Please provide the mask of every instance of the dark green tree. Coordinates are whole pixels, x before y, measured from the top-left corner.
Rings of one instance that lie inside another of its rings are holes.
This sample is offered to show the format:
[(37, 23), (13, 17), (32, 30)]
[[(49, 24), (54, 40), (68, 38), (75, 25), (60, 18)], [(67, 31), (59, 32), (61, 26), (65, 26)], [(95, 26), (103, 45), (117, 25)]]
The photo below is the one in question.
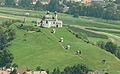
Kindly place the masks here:
[(2, 50), (6, 47), (8, 42), (7, 37), (7, 35), (2, 32), (0, 32), (0, 50)]
[(34, 9), (37, 10), (46, 10), (46, 8), (47, 6), (42, 4), (40, 1), (37, 1), (35, 5), (34, 4)]
[(18, 66), (15, 62), (12, 66), (12, 67), (17, 68)]
[(98, 41), (96, 45), (101, 48), (104, 49), (105, 49), (105, 45), (106, 43), (102, 41), (99, 41), (99, 43)]
[(105, 46), (105, 49), (113, 54), (116, 54), (117, 46), (117, 45), (111, 42), (107, 42)]
[(8, 29), (8, 34), (7, 32), (8, 38), (8, 40), (9, 42), (15, 38), (15, 33), (16, 35), (15, 30), (11, 29)]
[(8, 6), (14, 6), (15, 4), (15, 0), (5, 0), (5, 5)]
[(92, 16), (96, 17), (101, 18), (103, 13), (102, 12), (104, 8), (102, 7), (103, 6), (97, 3), (93, 3), (89, 6), (87, 6), (87, 13), (86, 11), (87, 15), (88, 16)]
[(60, 68), (55, 68), (52, 73), (53, 74), (60, 74), (61, 73), (59, 69)]
[(36, 69), (36, 71), (41, 71), (42, 70), (40, 66), (39, 65)]
[(60, 11), (58, 10), (59, 8), (59, 0), (50, 0), (50, 2), (47, 7), (47, 10), (50, 11), (54, 12), (55, 11)]
[(60, 73), (64, 74), (87, 74), (88, 70), (88, 68), (84, 65), (83, 65), (77, 64), (79, 65), (75, 65), (71, 67), (66, 67), (63, 72)]
[(79, 17), (81, 9), (81, 5), (78, 3), (72, 3), (68, 6), (70, 6), (70, 8), (68, 12), (68, 13), (73, 15), (75, 17)]
[(116, 0), (115, 3), (120, 4), (120, 0)]
[(19, 6), (26, 8), (30, 8), (31, 6), (32, 0), (20, 0), (19, 2)]
[(103, 14), (103, 18), (106, 19), (118, 20), (120, 19), (116, 16), (120, 16), (119, 12), (118, 14), (117, 11), (117, 7), (115, 3), (109, 2), (111, 3), (106, 4), (106, 6), (104, 8)]
[(7, 65), (11, 63), (12, 63), (13, 59), (13, 55), (8, 51), (10, 50), (0, 50), (0, 67), (2, 67)]
[(119, 49), (116, 55), (120, 60), (120, 51)]
[(17, 74), (17, 70), (15, 69), (9, 74)]

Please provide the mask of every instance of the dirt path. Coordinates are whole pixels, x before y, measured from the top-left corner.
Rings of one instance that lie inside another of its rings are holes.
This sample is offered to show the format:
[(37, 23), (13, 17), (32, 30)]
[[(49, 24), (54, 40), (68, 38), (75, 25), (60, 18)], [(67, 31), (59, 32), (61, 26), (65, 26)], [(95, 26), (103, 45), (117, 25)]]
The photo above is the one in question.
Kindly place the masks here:
[[(120, 37), (109, 33), (104, 32), (100, 32), (88, 29), (87, 28), (89, 27), (75, 25), (69, 25), (72, 27), (79, 28), (84, 30), (87, 31), (98, 34), (107, 36), (110, 40), (114, 42), (119, 41), (120, 41)], [(116, 31), (120, 31), (120, 30), (113, 30)], [(106, 30), (108, 30), (107, 28)]]
[(120, 30), (118, 29), (112, 29), (104, 28), (92, 27), (85, 27), (87, 30), (87, 28), (90, 29), (100, 30), (105, 31), (111, 31), (116, 32), (120, 32)]

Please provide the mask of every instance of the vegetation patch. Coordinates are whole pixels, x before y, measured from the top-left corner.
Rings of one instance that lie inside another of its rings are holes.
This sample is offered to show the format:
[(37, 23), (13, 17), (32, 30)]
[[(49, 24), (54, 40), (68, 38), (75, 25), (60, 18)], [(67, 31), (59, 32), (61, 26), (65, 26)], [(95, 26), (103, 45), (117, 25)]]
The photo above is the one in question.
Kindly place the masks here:
[(107, 39), (108, 37), (104, 35), (101, 35), (87, 31), (77, 28), (71, 27), (69, 27), (70, 29), (79, 34), (84, 33), (89, 37), (93, 37), (100, 38)]

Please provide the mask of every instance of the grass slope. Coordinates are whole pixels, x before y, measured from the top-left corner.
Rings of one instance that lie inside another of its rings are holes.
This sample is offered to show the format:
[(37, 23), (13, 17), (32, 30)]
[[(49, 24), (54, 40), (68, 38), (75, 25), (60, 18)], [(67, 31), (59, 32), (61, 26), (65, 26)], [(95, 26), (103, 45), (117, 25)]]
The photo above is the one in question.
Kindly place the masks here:
[[(103, 50), (91, 45), (86, 43), (79, 39), (78, 39), (68, 31), (64, 28), (59, 28), (55, 34), (53, 34), (51, 33), (51, 29), (41, 29), (41, 32), (25, 32), (27, 31), (17, 29), (17, 35), (16, 39), (12, 42), (12, 45), (8, 48), (13, 54), (15, 58), (14, 61), (15, 62), (21, 67), (30, 68), (34, 68), (39, 65), (46, 69), (50, 69), (51, 70), (56, 67), (60, 67), (62, 69), (66, 66), (81, 63), (85, 64), (92, 69), (97, 70), (107, 69), (110, 73), (114, 74), (118, 74), (119, 72), (118, 73), (120, 66), (120, 61), (112, 55)], [(71, 49), (67, 51), (66, 50), (62, 48), (62, 46), (66, 46), (67, 44), (71, 45)], [(82, 51), (82, 55), (80, 56), (76, 56), (75, 53), (76, 50), (80, 50)], [(64, 43), (62, 43), (62, 44), (58, 42), (60, 37), (63, 37), (64, 39)], [(107, 61), (107, 63), (102, 65), (101, 60), (106, 59)], [(27, 34), (25, 37), (24, 34), (27, 33)], [(23, 40), (26, 39), (26, 41)]]
[[(15, 58), (14, 61), (16, 63), (21, 67), (29, 68), (33, 68), (32, 69), (39, 65), (46, 69), (50, 69), (51, 70), (56, 67), (60, 67), (62, 69), (66, 66), (81, 63), (85, 64), (90, 68), (94, 70), (101, 70), (105, 69), (106, 70), (111, 74), (120, 74), (120, 60), (119, 60), (114, 56), (107, 52), (95, 46), (93, 46), (82, 41), (83, 40), (78, 39), (72, 34), (64, 28), (59, 28), (55, 34), (51, 34), (51, 29), (45, 29), (41, 28), (41, 32), (28, 32), (24, 30), (21, 30), (16, 28), (16, 39), (13, 41), (11, 46), (6, 49), (8, 49), (12, 52)], [(90, 17), (86, 17), (74, 18), (70, 15), (59, 13), (59, 18), (67, 25), (79, 25), (83, 26), (92, 27), (105, 28), (120, 29), (119, 21), (115, 21), (98, 19)], [(36, 16), (40, 16), (41, 19), (41, 16), (46, 12), (44, 11), (35, 11), (27, 10), (12, 8), (0, 7), (0, 18), (18, 19), (23, 20), (23, 18), (26, 18), (27, 24), (34, 25), (30, 22), (34, 20), (35, 21), (40, 18), (36, 17)], [(67, 51), (61, 46), (63, 46), (69, 45), (67, 44), (71, 45), (71, 49)], [(80, 50), (82, 51), (82, 55), (80, 56), (76, 56), (75, 53), (76, 50)], [(58, 42), (60, 37), (62, 37), (65, 39), (63, 44), (62, 42), (62, 44)], [(104, 39), (89, 37), (90, 40), (96, 40), (94, 41), (102, 40)], [(106, 64), (102, 64), (101, 61), (104, 59), (108, 60)], [(28, 17), (24, 15), (27, 11), (28, 12), (31, 14)], [(26, 34), (26, 36), (23, 35)], [(23, 40), (27, 39), (26, 40), (26, 41)]]

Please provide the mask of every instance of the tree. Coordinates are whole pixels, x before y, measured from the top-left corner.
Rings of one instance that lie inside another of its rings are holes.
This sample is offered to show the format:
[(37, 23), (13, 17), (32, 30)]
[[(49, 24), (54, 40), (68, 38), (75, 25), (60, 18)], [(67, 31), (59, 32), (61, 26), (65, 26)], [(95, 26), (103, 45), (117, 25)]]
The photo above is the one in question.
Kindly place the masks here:
[(10, 50), (0, 50), (0, 67), (2, 67), (7, 65), (11, 63), (12, 63), (13, 59), (13, 55), (8, 51)]
[(8, 6), (14, 6), (15, 4), (15, 0), (5, 0), (5, 5)]
[(46, 70), (47, 74), (51, 74), (50, 73), (48, 69)]
[(50, 2), (47, 7), (47, 10), (50, 11), (54, 12), (55, 11), (60, 11), (58, 10), (59, 8), (59, 0), (50, 0)]
[(36, 69), (36, 71), (41, 71), (41, 67), (39, 65)]
[(44, 5), (39, 1), (38, 0), (34, 6), (34, 9), (37, 10), (46, 10), (46, 5)]
[(88, 70), (88, 68), (84, 65), (77, 64), (79, 65), (75, 65), (71, 67), (66, 67), (63, 72), (60, 73), (67, 74), (87, 74)]
[(120, 60), (120, 51), (119, 49), (116, 55)]
[(15, 38), (15, 30), (11, 29), (9, 29), (8, 32), (8, 40), (9, 42)]
[(86, 34), (82, 32), (81, 32), (77, 34), (76, 33), (76, 37), (81, 39), (86, 42), (89, 43), (89, 40), (87, 34)]
[(105, 46), (105, 49), (113, 54), (116, 54), (117, 46), (117, 45), (111, 42), (107, 42)]
[(6, 47), (8, 42), (7, 39), (7, 35), (2, 32), (0, 32), (0, 50), (2, 50)]
[[(11, 64), (13, 60), (13, 55), (9, 52), (10, 51), (4, 48), (8, 46), (8, 44), (9, 40), (8, 42), (9, 36), (13, 36), (13, 34), (9, 34), (11, 35), (7, 34), (12, 31), (8, 31), (10, 30), (8, 29), (11, 24), (13, 23), (7, 22), (6, 22), (1, 25), (2, 27), (2, 29), (0, 29), (0, 67), (7, 66), (5, 67), (9, 67)], [(6, 25), (7, 25), (7, 26), (6, 27)], [(8, 25), (9, 25), (9, 26), (8, 26)]]
[(32, 1), (33, 0), (20, 0), (19, 2), (19, 6), (27, 8), (30, 8)]
[(120, 0), (116, 0), (115, 3), (120, 4)]
[(89, 70), (85, 65), (77, 64), (79, 65), (75, 65), (71, 67), (67, 66), (69, 67), (67, 67), (62, 71), (61, 72), (59, 68), (55, 68), (51, 74), (87, 74)]
[(78, 3), (72, 3), (68, 6), (70, 6), (70, 8), (68, 12), (68, 13), (73, 15), (75, 17), (79, 17), (81, 9), (81, 5)]
[(97, 42), (97, 46), (103, 49), (104, 49), (109, 52), (113, 54), (117, 57), (120, 58), (120, 51), (118, 46), (112, 42), (107, 42), (99, 41), (101, 42)]
[(17, 70), (15, 69), (9, 74), (17, 74)]
[(15, 62), (12, 66), (13, 68), (17, 68), (18, 66)]
[(104, 8), (103, 14), (103, 18), (106, 19), (118, 20), (120, 19), (116, 16), (120, 16), (118, 12), (117, 11), (117, 7), (115, 3), (111, 2), (110, 2), (107, 4), (106, 5)]
[(97, 42), (97, 46), (103, 49), (105, 49), (105, 45), (106, 43), (102, 41), (98, 41), (100, 42)]
[(101, 18), (103, 13), (102, 12), (104, 8), (102, 7), (103, 6), (98, 3), (92, 3), (89, 7), (88, 5), (87, 12), (87, 16), (92, 16), (96, 17)]
[(53, 74), (60, 74), (60, 72), (59, 68), (55, 68), (52, 73)]

